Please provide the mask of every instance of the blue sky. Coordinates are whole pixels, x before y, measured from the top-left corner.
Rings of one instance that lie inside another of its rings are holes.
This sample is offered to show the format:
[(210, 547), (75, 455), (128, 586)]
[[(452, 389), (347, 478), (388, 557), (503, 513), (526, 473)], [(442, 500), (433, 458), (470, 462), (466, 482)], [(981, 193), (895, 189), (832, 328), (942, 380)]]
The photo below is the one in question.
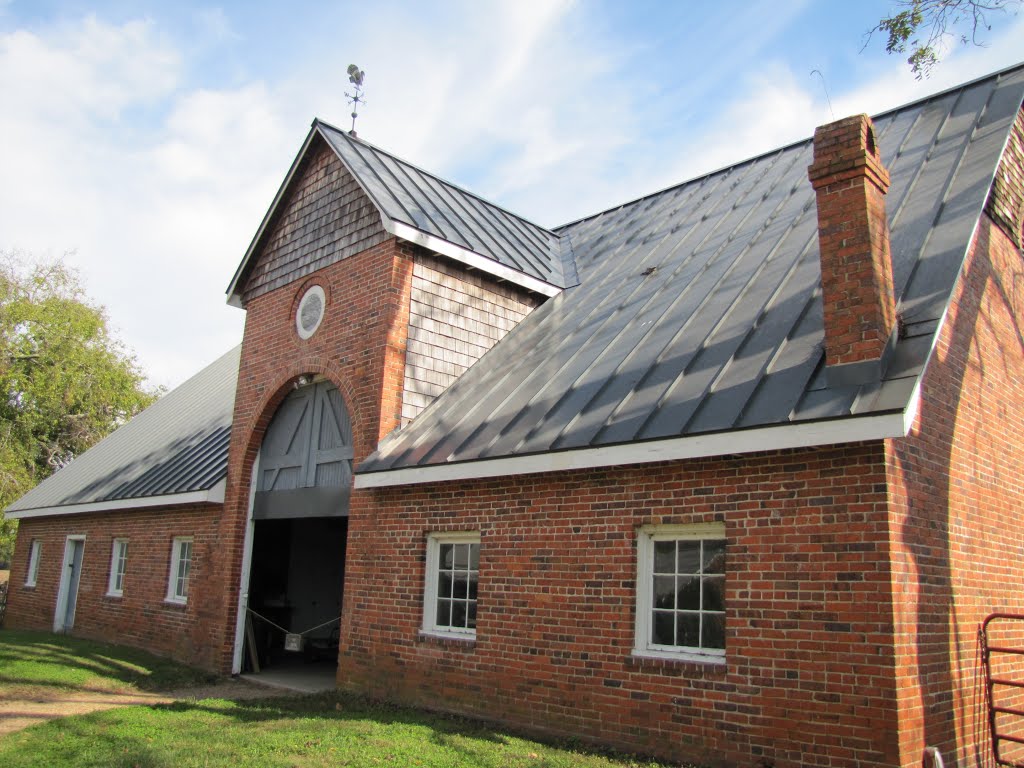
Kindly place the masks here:
[(889, 1), (651, 2), (488, 0), (440, 2), (304, 3), (97, 2), (0, 0), (0, 247), (44, 258), (65, 254), (155, 384), (176, 385), (240, 340), (245, 313), (225, 305), (223, 293), (315, 116), (348, 126), (346, 66), (354, 61), (366, 71), (367, 104), (358, 120), (359, 135), (544, 225), (558, 225), (809, 135), (816, 125), (856, 112), (877, 112), (1018, 62), (1023, 58), (1024, 16), (996, 16), (984, 49), (953, 45), (929, 81), (917, 82), (899, 57), (887, 56), (880, 36), (863, 48), (865, 32), (893, 6)]

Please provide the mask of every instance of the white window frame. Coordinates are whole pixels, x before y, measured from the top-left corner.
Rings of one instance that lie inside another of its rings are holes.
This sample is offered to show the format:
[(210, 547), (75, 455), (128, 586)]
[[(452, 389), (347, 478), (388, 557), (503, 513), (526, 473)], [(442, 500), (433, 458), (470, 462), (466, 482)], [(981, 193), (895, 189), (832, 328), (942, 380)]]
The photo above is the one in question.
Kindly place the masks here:
[(724, 524), (717, 523), (682, 525), (651, 525), (638, 528), (637, 544), (636, 610), (634, 656), (721, 664), (725, 664), (725, 649), (704, 648), (685, 646), (668, 647), (651, 642), (653, 602), (654, 542), (668, 540), (726, 540)]
[(37, 583), (39, 567), (41, 556), (42, 542), (38, 539), (32, 539), (30, 543), (30, 548), (28, 564), (24, 586), (29, 587), (35, 587)]
[[(480, 545), (480, 531), (464, 531), (462, 532), (438, 532), (429, 534), (427, 538), (427, 548), (422, 629), (423, 633), (448, 638), (470, 640), (476, 637), (476, 628), (459, 628), (437, 624), (438, 579), (440, 551), (441, 546), (445, 544), (473, 544)], [(477, 572), (479, 580), (479, 562)]]
[[(296, 330), (299, 337), (304, 340), (311, 338), (316, 332), (322, 323), (326, 313), (327, 303), (325, 291), (322, 286), (314, 284), (307, 289), (302, 296), (296, 309), (295, 318)], [(313, 326), (307, 329), (303, 326), (302, 319), (303, 310), (306, 305), (314, 296), (320, 301), (320, 312)]]
[(129, 540), (127, 537), (113, 538), (110, 568), (108, 583), (107, 596), (114, 597), (123, 597), (123, 583), (126, 570), (127, 553)]
[[(181, 605), (187, 604), (193, 557), (193, 536), (180, 536), (173, 539), (171, 552), (166, 602)], [(183, 558), (183, 553), (186, 544), (188, 545), (187, 558), (188, 565), (184, 578), (184, 590), (182, 593), (179, 575), (180, 565)]]

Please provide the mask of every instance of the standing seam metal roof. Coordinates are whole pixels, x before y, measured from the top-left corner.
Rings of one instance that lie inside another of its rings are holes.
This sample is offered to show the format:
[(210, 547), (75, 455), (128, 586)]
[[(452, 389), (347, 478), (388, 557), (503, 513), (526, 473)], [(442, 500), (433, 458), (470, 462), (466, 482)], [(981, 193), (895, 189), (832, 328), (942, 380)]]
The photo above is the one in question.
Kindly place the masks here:
[(571, 239), (581, 283), (543, 304), (460, 378), (407, 428), (388, 439), (358, 469), (363, 473), (638, 442), (763, 426), (903, 411), (922, 372), (1024, 93), (1024, 67), (1016, 67), (876, 117), (877, 138), (892, 181), (887, 203), (898, 310), (907, 327), (881, 383), (859, 387), (829, 387), (823, 374), (823, 329), (815, 195), (807, 177), (813, 144), (806, 140), (557, 229)]
[(210, 490), (226, 477), (228, 446), (241, 346), (232, 350), (167, 394), (11, 505), (7, 511), (17, 514), (42, 509), (125, 500), (135, 500)]
[(575, 284), (576, 280), (567, 239), (535, 224), (328, 124), (318, 120), (314, 125), (334, 149), (385, 217), (484, 257), (523, 274), (560, 288)]

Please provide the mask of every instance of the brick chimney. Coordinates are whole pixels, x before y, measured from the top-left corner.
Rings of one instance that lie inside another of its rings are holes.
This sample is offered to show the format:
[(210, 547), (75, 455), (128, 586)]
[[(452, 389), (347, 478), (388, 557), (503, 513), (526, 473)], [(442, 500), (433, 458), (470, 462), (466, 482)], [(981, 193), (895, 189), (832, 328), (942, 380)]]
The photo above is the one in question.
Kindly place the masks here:
[(814, 135), (814, 160), (807, 170), (816, 193), (823, 299), (826, 359), (826, 372), (830, 386), (843, 386), (867, 383), (880, 380), (889, 354), (895, 342), (895, 307), (888, 226), (884, 198), (889, 186), (889, 173), (882, 164), (876, 142), (873, 123), (867, 115), (857, 115), (817, 128)]

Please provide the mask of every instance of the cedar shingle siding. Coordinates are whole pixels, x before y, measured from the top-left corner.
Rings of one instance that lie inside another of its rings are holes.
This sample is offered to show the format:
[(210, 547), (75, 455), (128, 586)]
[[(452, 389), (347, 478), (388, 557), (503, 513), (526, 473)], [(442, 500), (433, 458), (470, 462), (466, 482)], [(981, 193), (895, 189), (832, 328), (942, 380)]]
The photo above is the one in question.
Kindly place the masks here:
[(403, 403), (403, 425), (412, 420), (469, 367), (522, 320), (539, 302), (534, 296), (511, 286), (499, 286), (477, 274), (471, 274), (459, 267), (421, 253), (416, 257), (413, 276)]
[(333, 151), (320, 139), (316, 139), (305, 162), (298, 168), (295, 176), (297, 183), (282, 202), (277, 219), (272, 222), (250, 274), (244, 282), (243, 300), (246, 304), (252, 299), (380, 243), (387, 239), (378, 211)]

